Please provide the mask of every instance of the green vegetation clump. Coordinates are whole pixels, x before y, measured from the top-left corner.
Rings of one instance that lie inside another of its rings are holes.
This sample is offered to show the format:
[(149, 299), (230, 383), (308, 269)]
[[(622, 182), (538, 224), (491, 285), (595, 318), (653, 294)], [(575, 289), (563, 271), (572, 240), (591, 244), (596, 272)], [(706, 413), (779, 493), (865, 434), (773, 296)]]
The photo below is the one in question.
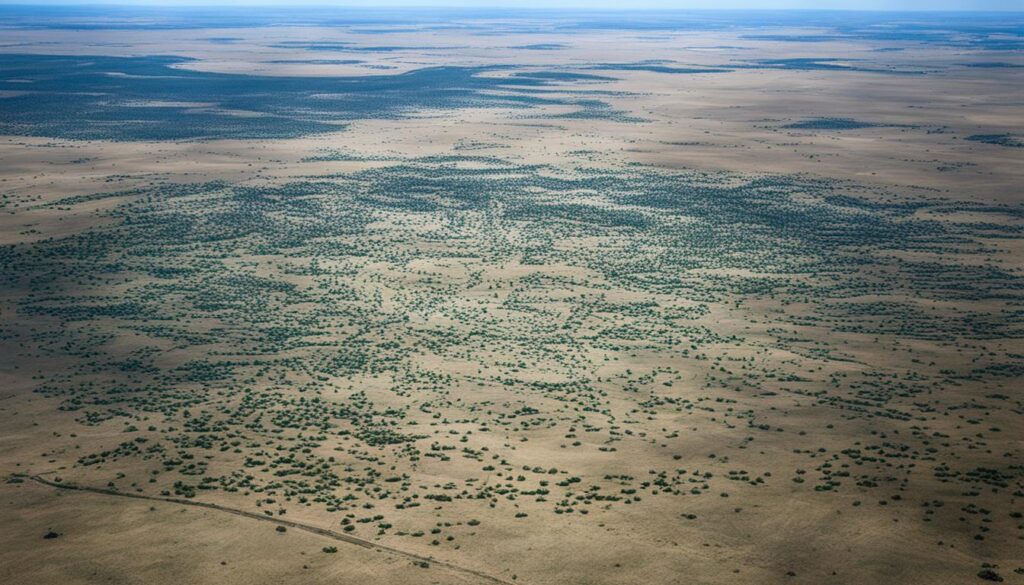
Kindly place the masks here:
[(1012, 148), (1024, 148), (1024, 140), (1009, 134), (976, 134), (966, 137), (966, 140), (987, 144)]

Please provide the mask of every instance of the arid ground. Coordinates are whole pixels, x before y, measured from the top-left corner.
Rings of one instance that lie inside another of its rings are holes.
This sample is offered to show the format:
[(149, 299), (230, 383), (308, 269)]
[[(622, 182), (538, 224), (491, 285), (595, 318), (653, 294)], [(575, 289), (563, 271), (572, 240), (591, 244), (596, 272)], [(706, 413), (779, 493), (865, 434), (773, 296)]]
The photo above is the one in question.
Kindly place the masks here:
[(823, 584), (1024, 582), (1024, 18), (1018, 15), (648, 14), (469, 12), (160, 11), (36, 10), (0, 8), (0, 582), (13, 584), (496, 583), (537, 584)]

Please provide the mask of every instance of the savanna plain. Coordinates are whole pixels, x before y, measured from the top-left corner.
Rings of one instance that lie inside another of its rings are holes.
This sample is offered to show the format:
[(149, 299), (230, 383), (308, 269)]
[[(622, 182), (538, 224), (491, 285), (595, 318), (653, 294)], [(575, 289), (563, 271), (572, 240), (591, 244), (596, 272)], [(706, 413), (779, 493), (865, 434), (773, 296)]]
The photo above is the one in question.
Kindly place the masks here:
[(853, 584), (1024, 583), (1024, 18), (1018, 14), (706, 13), (30, 8), (0, 7), (0, 580), (12, 584), (356, 583), (435, 584)]

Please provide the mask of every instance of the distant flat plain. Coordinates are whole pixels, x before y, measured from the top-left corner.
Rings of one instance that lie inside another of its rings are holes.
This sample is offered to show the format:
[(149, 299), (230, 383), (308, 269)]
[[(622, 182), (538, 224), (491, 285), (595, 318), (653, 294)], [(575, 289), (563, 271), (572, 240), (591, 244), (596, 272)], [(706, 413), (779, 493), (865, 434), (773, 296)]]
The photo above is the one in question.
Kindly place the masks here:
[[(0, 62), (0, 508), (0, 581), (14, 583), (913, 583), (1024, 582), (1024, 199), (1024, 46), (1019, 15), (900, 15), (813, 13), (410, 13), (38, 11), (4, 8)], [(262, 515), (265, 521), (183, 501)]]

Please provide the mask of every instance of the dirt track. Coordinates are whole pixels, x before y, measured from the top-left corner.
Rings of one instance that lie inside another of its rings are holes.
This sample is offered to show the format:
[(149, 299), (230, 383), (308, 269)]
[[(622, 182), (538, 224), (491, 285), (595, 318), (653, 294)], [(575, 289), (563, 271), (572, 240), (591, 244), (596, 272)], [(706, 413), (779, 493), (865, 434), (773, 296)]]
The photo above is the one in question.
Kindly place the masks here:
[(43, 485), (65, 490), (87, 492), (105, 495), (177, 504), (210, 509), (308, 532), (342, 542), (407, 558), (418, 563), (427, 563), (481, 579), (486, 582), (503, 585), (513, 585), (512, 583), (478, 571), (433, 558), (405, 551), (353, 536), (301, 523), (267, 516), (210, 503), (177, 498), (125, 493), (113, 490), (55, 482), (36, 475), (16, 475), (11, 477), (30, 480)]

